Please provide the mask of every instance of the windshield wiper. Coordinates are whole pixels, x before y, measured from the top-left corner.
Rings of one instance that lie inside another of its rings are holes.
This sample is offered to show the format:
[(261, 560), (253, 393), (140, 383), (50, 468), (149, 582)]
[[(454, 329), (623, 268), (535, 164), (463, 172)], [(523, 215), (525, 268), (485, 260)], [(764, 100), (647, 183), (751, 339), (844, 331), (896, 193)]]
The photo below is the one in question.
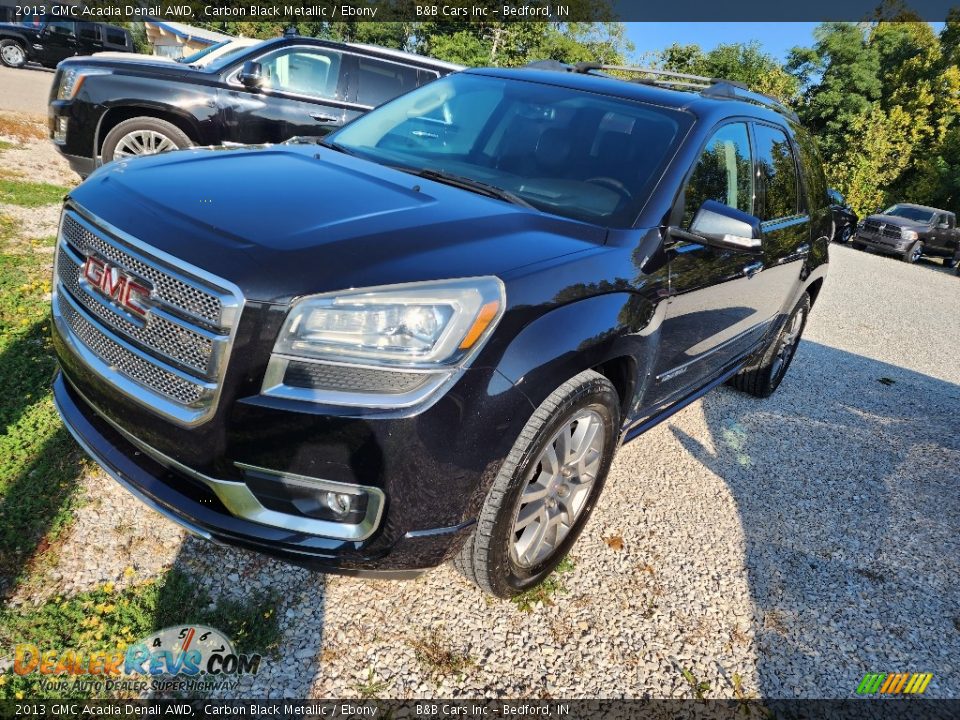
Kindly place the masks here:
[(408, 170), (414, 175), (471, 191), (476, 193), (503, 200), (528, 209), (537, 209), (533, 205), (508, 190), (467, 177), (432, 169), (414, 170)]
[[(359, 156), (359, 154), (350, 148), (335, 142), (328, 140), (322, 136), (313, 136), (317, 144), (341, 153), (353, 156)], [(312, 137), (310, 136), (302, 136), (305, 137)]]

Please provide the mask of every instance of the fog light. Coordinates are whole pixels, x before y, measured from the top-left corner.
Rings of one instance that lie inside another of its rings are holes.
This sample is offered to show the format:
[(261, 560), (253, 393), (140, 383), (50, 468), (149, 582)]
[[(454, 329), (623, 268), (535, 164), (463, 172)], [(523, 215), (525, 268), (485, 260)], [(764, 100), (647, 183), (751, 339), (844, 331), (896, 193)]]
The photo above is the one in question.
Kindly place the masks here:
[(325, 499), (326, 505), (334, 514), (338, 518), (343, 518), (350, 514), (353, 508), (353, 503), (355, 496), (344, 493), (331, 492), (327, 492)]
[(57, 117), (56, 119), (54, 131), (54, 141), (60, 143), (65, 143), (67, 138), (68, 118), (64, 117)]

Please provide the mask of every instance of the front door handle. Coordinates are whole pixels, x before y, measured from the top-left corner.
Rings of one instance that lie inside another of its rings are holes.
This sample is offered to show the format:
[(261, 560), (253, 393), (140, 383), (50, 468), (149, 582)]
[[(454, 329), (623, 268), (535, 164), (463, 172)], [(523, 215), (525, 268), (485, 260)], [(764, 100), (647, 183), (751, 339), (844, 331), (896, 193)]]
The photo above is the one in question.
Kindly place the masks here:
[(763, 269), (764, 265), (763, 261), (757, 261), (746, 266), (742, 269), (742, 273), (745, 277), (750, 278), (758, 272)]
[(309, 116), (318, 122), (329, 123), (337, 123), (340, 119), (336, 117), (320, 113), (314, 113)]

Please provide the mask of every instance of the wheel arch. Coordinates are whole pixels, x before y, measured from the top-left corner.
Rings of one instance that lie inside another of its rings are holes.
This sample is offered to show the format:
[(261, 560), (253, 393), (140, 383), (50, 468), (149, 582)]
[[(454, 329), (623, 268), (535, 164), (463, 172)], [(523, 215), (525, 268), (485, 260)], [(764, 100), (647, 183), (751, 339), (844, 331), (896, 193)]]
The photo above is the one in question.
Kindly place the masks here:
[(585, 299), (554, 309), (535, 319), (518, 332), (500, 357), (495, 369), (522, 392), (534, 407), (538, 407), (555, 389), (584, 370), (594, 370), (610, 380), (619, 395), (621, 419), (628, 416), (640, 389), (637, 380), (652, 361), (655, 343), (646, 329), (653, 315), (651, 304), (640, 296), (629, 293), (610, 293)]
[(148, 117), (169, 122), (185, 133), (190, 140), (195, 143), (201, 142), (201, 133), (199, 128), (192, 117), (177, 110), (169, 107), (149, 105), (131, 105), (125, 104), (110, 107), (102, 115), (99, 122), (95, 138), (95, 156), (100, 156), (105, 139), (111, 130), (122, 122), (138, 117)]

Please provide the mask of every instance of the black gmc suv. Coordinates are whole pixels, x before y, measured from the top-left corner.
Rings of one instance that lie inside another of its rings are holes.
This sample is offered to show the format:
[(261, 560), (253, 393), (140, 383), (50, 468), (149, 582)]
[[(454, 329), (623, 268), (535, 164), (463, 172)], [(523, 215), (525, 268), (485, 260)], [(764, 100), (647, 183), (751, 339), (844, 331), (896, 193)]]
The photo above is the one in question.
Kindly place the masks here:
[(128, 30), (120, 27), (101, 23), (46, 19), (39, 16), (34, 16), (17, 22), (0, 22), (0, 63), (10, 68), (19, 68), (31, 61), (49, 68), (56, 67), (61, 60), (78, 55), (91, 55), (98, 52), (107, 51), (132, 53), (134, 49), (132, 38)]
[(145, 503), (196, 533), (327, 571), (408, 575), (451, 560), (486, 591), (506, 597), (540, 582), (569, 550), (595, 506), (616, 449), (723, 382), (764, 398), (780, 385), (824, 280), (833, 221), (825, 180), (814, 144), (787, 110), (732, 83), (636, 71), (639, 83), (604, 76), (605, 66), (547, 64), (534, 68), (473, 70), (449, 75), (378, 108), (325, 139), (258, 149), (198, 150), (120, 161), (103, 167), (68, 195), (61, 219), (52, 304), (55, 348), (60, 362), (54, 397), (66, 425), (90, 455)]
[(48, 108), (50, 138), (77, 173), (84, 177), (96, 168), (115, 159), (200, 145), (278, 143), (296, 136), (324, 135), (383, 102), (461, 68), (439, 60), (378, 47), (330, 42), (293, 36), (242, 48), (201, 66), (130, 58), (83, 57), (61, 63), (54, 81)]

